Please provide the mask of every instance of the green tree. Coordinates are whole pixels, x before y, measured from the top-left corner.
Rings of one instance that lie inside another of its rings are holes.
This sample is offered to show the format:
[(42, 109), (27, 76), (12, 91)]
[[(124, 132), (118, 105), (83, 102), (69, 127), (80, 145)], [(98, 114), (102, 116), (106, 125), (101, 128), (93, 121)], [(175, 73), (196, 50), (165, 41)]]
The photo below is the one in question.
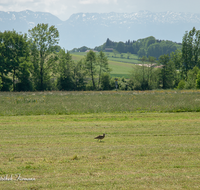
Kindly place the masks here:
[(180, 80), (180, 82), (178, 84), (177, 89), (181, 90), (184, 89), (185, 85), (185, 81), (184, 80)]
[(0, 76), (0, 91), (2, 87), (3, 86), (2, 82), (2, 78)]
[(73, 73), (73, 62), (72, 57), (69, 52), (65, 53), (65, 50), (61, 49), (59, 52), (58, 57), (58, 71), (59, 75), (58, 82), (58, 89), (61, 90), (74, 90), (75, 88), (75, 82), (73, 76), (74, 76)]
[(98, 90), (100, 86), (99, 86), (101, 82), (101, 77), (102, 73), (106, 73), (110, 72), (110, 70), (108, 66), (108, 60), (104, 53), (101, 51), (100, 52), (97, 58), (97, 63), (99, 67), (99, 75), (98, 86)]
[(116, 59), (118, 53), (120, 53), (118, 51), (114, 49), (113, 52), (115, 56)]
[(140, 48), (138, 52), (137, 51), (138, 57), (142, 58), (143, 57), (147, 55), (145, 54), (147, 54), (145, 49), (144, 48)]
[(32, 91), (33, 89), (32, 82), (30, 77), (32, 68), (33, 68), (33, 64), (32, 63), (27, 61), (22, 61), (24, 62), (20, 63), (19, 68), (17, 75), (17, 77), (19, 81), (16, 85), (16, 90), (19, 91)]
[(192, 89), (196, 88), (196, 81), (198, 74), (200, 70), (196, 65), (194, 68), (188, 71), (187, 76), (187, 81), (185, 83), (185, 88), (188, 89)]
[(151, 56), (149, 56), (148, 59), (148, 63), (151, 63), (149, 64), (148, 65), (148, 85), (151, 89), (152, 83), (152, 79), (153, 71), (153, 67), (156, 62), (156, 58)]
[(148, 69), (146, 64), (145, 66), (145, 64), (146, 60), (147, 62), (147, 58), (148, 57), (144, 56), (140, 59), (142, 63), (142, 79), (141, 86), (142, 90), (144, 90), (148, 89), (148, 79), (147, 70)]
[(186, 78), (188, 70), (192, 69), (196, 66), (200, 67), (200, 62), (199, 58), (200, 52), (200, 30), (196, 30), (194, 26), (193, 29), (190, 31), (185, 33), (184, 37), (183, 35), (182, 46), (182, 56), (183, 62), (182, 67), (182, 71), (185, 76)]
[(44, 90), (47, 88), (47, 84), (49, 80), (50, 71), (54, 68), (53, 67), (52, 63), (54, 63), (53, 59), (55, 59), (55, 56), (50, 56), (53, 51), (54, 48), (51, 48), (56, 45), (58, 42), (59, 33), (57, 29), (53, 26), (48, 27), (48, 24), (38, 24), (38, 25), (33, 28), (33, 29), (28, 31), (29, 33), (29, 39), (31, 43), (32, 57), (33, 55), (34, 76), (37, 90)]
[(175, 68), (172, 61), (170, 61), (170, 59), (169, 55), (163, 55), (159, 57), (159, 62), (162, 67), (161, 70), (160, 75), (160, 79), (161, 85), (163, 89), (172, 88), (173, 86), (174, 76)]
[(9, 38), (5, 38), (5, 33), (0, 32), (0, 71), (1, 85), (1, 89), (4, 85), (5, 87), (5, 80), (3, 80), (7, 77), (6, 76), (10, 71), (10, 69), (8, 61), (9, 60), (8, 57), (8, 52), (9, 50), (6, 44), (6, 43), (5, 39), (6, 40)]
[(199, 71), (197, 76), (196, 83), (196, 88), (199, 89), (200, 89), (200, 71)]
[(87, 53), (85, 61), (86, 68), (88, 72), (90, 77), (91, 77), (92, 81), (93, 89), (96, 89), (95, 80), (94, 80), (97, 70), (97, 58), (95, 52), (94, 52), (91, 50)]
[(119, 42), (117, 45), (116, 50), (120, 53), (125, 53), (125, 46), (123, 42)]
[(156, 59), (158, 59), (160, 55), (161, 56), (163, 54), (163, 50), (160, 44), (158, 43), (153, 43), (155, 44), (151, 44), (148, 48), (147, 51), (147, 55), (150, 56), (156, 57)]
[(87, 71), (85, 63), (83, 60), (81, 60), (76, 63), (74, 63), (74, 68), (73, 66), (74, 72), (74, 78), (76, 89), (77, 90), (85, 90), (86, 88), (86, 81)]
[(1, 63), (2, 63), (0, 67), (1, 76), (3, 77), (4, 73), (6, 75), (10, 72), (12, 75), (13, 91), (17, 90), (16, 89), (16, 76), (18, 71), (19, 73), (19, 67), (23, 57), (27, 58), (28, 56), (28, 44), (26, 41), (26, 37), (25, 37), (22, 35), (13, 30), (14, 31), (5, 31), (5, 32), (0, 34), (0, 39), (1, 43), (0, 48), (1, 55), (0, 56)]
[(109, 90), (110, 88), (110, 77), (108, 73), (103, 73), (101, 76), (101, 86), (102, 90)]

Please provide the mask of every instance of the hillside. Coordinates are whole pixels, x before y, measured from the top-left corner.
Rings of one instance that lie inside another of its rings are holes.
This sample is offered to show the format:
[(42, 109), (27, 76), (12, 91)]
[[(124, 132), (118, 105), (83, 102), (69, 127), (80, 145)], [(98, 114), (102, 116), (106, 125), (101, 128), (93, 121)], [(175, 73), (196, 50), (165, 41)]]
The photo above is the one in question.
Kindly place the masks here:
[[(112, 70), (110, 74), (113, 77), (122, 77), (129, 78), (129, 77), (131, 70), (136, 66), (134, 65), (140, 63), (136, 55), (131, 55), (130, 59), (128, 59), (126, 58), (127, 54), (126, 55), (125, 53), (123, 58), (120, 57), (120, 54), (117, 54), (115, 58), (113, 53), (109, 53), (109, 55), (107, 54), (109, 66)], [(72, 53), (72, 58), (74, 61), (78, 61), (82, 59), (83, 59), (86, 54), (85, 52), (75, 52), (77, 53)]]
[[(131, 41), (129, 40), (125, 42), (116, 42), (112, 41), (108, 38), (104, 44), (100, 46), (95, 47), (94, 50), (107, 52), (107, 56), (109, 56), (109, 53), (112, 52), (115, 54), (110, 57), (115, 58), (117, 53), (120, 53), (120, 57), (124, 59), (124, 53), (126, 53), (129, 55), (126, 55), (128, 63), (133, 61), (129, 61), (129, 57), (133, 55), (130, 54), (134, 54), (138, 56), (137, 59), (142, 57), (145, 56), (149, 57), (150, 56), (154, 57), (157, 59), (162, 55), (166, 54), (170, 54), (175, 51), (182, 48), (182, 44), (180, 43), (176, 43), (171, 41), (165, 40), (157, 40), (155, 37), (151, 36), (143, 39), (139, 39), (136, 41)], [(90, 50), (90, 48), (84, 46), (80, 48), (75, 48), (70, 52), (86, 52), (86, 50)]]

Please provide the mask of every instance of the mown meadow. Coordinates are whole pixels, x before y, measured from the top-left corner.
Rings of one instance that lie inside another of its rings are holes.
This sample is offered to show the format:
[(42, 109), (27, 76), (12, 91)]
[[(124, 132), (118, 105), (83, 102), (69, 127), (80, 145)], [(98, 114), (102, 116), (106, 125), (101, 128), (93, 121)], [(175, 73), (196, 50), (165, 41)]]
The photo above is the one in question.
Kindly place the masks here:
[[(0, 92), (0, 189), (31, 189), (105, 189), (200, 189), (200, 131), (199, 127), (200, 121), (199, 113), (200, 107), (200, 91), (192, 91), (158, 90), (156, 91), (141, 91), (75, 92), (24, 92), (14, 93)], [(100, 142), (93, 138), (106, 132), (106, 137)], [(35, 180), (17, 180), (27, 178)], [(11, 181), (4, 180), (12, 177)]]

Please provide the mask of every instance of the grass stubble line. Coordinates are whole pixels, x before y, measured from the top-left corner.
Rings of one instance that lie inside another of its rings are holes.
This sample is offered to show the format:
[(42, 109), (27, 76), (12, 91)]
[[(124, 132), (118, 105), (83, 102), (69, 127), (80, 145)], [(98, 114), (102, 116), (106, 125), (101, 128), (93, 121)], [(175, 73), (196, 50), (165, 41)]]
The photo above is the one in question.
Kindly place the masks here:
[[(3, 189), (200, 189), (200, 158), (199, 113), (195, 112), (188, 113), (110, 113), (66, 115), (10, 116), (0, 116), (0, 176), (21, 174), (22, 177), (36, 178), (36, 181), (0, 181), (0, 187)], [(101, 143), (94, 139), (95, 135), (106, 133), (105, 138)]]

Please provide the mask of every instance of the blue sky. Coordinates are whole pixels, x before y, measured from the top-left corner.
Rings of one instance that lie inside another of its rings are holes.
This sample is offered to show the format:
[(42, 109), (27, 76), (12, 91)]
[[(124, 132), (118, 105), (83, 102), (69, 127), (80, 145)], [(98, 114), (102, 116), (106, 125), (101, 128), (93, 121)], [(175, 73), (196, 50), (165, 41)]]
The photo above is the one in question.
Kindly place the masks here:
[(174, 11), (175, 12), (198, 13), (200, 13), (200, 0), (0, 0), (0, 11), (18, 11), (29, 10), (34, 11), (49, 12), (56, 16), (62, 20), (67, 20), (72, 14), (77, 13), (107, 13), (111, 12), (126, 13), (137, 12), (142, 10), (146, 10), (154, 12)]

